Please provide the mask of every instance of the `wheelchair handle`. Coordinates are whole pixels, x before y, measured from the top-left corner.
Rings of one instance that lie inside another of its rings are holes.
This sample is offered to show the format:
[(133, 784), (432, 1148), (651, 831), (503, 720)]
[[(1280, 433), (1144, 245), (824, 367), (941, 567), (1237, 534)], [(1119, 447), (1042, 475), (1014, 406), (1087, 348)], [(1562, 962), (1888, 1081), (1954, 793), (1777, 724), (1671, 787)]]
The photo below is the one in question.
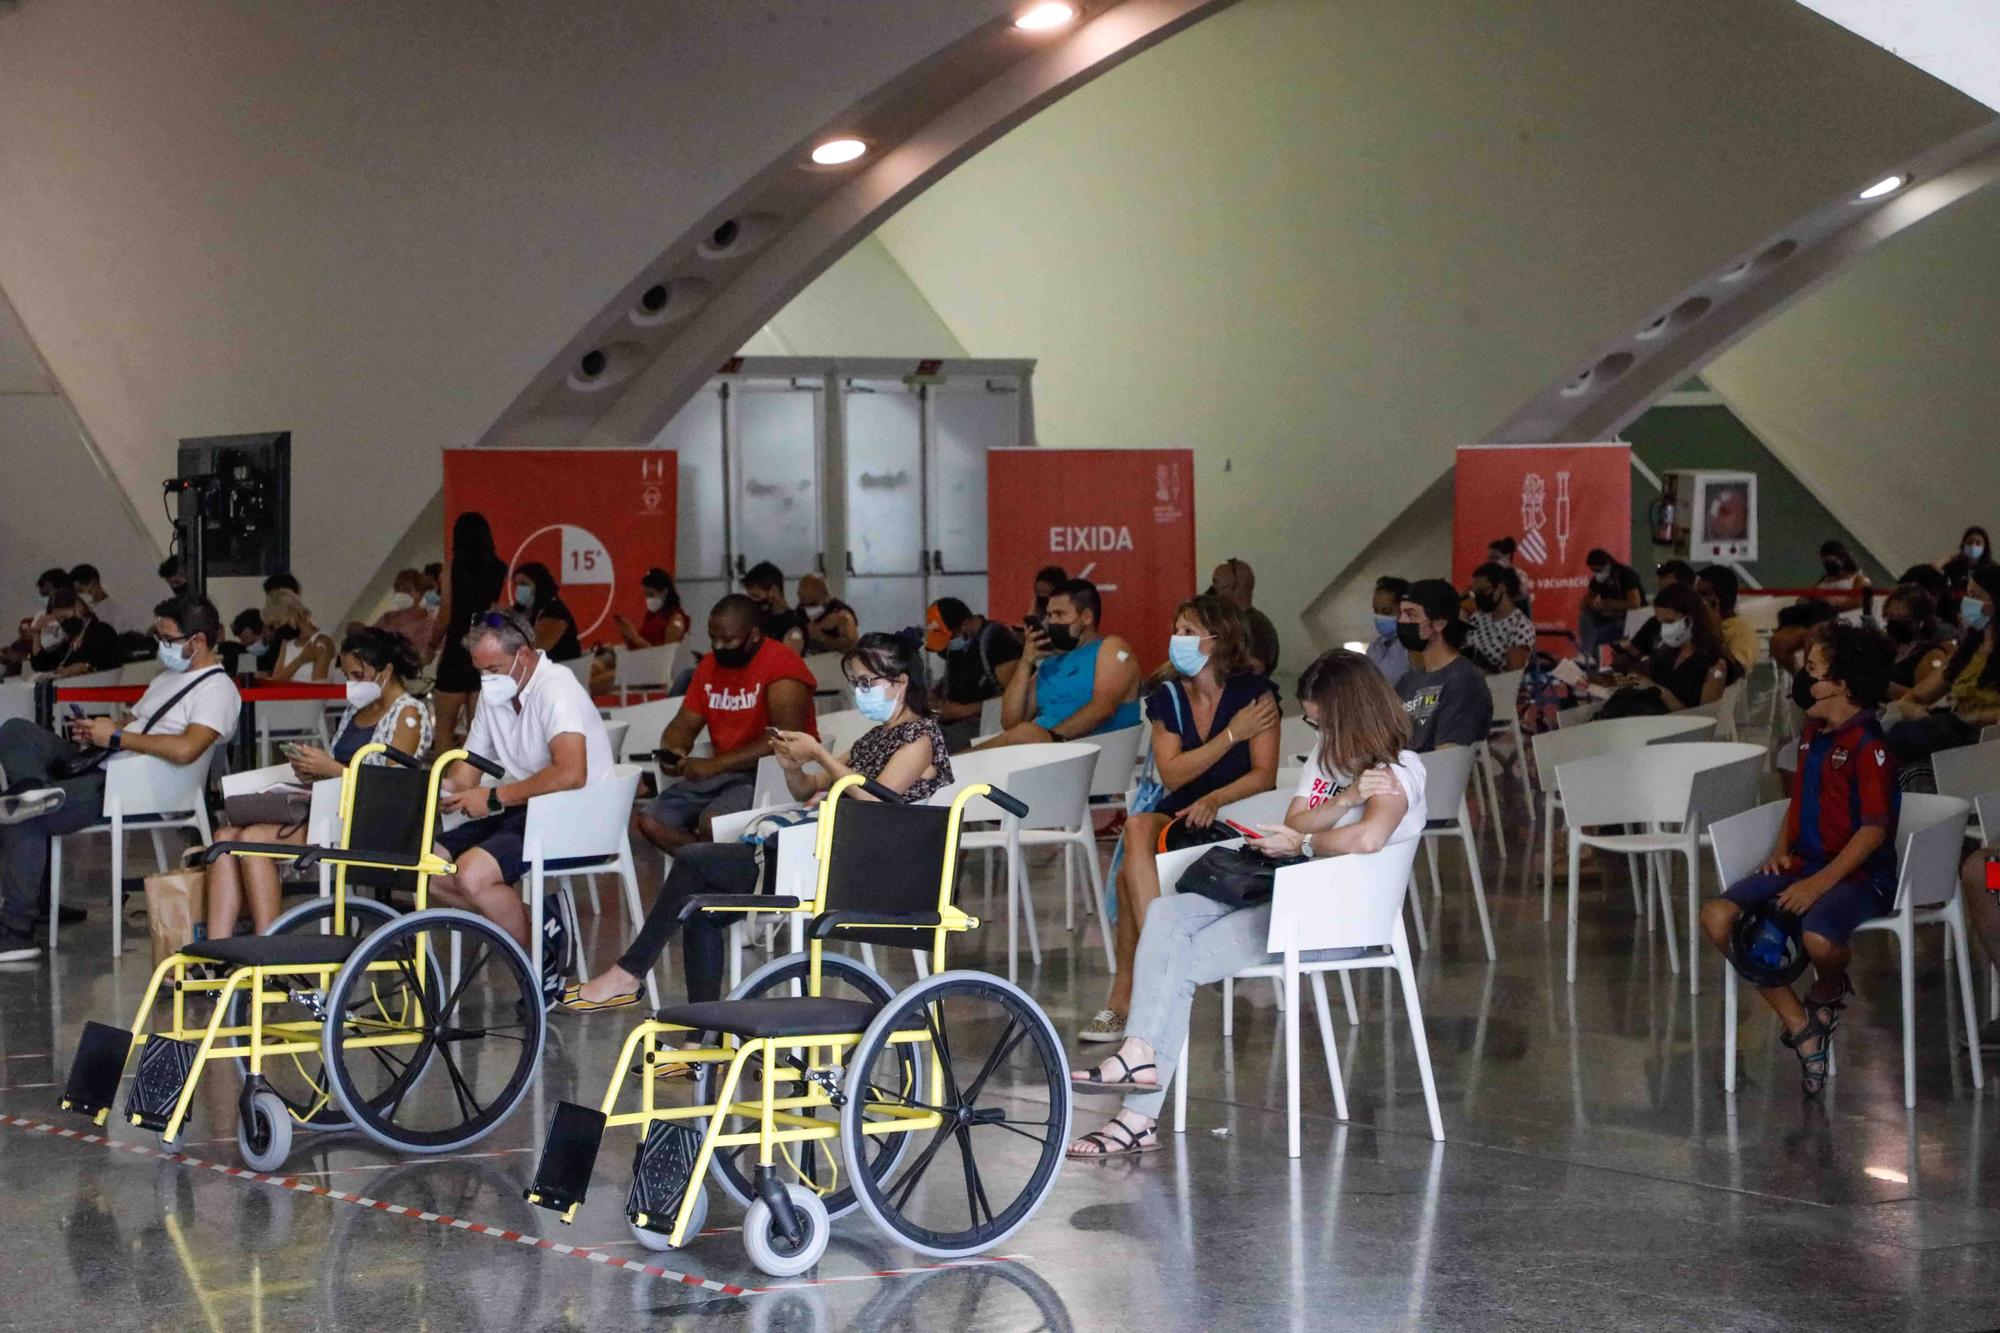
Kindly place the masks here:
[(898, 805), (907, 803), (907, 798), (902, 794), (890, 789), (873, 779), (864, 778), (860, 785), (861, 789), (880, 802)]
[(487, 775), (505, 781), (506, 771), (500, 764), (467, 750), (464, 755), (464, 761)]
[(387, 758), (393, 762), (407, 768), (415, 769), (423, 767), (422, 763), (416, 757), (409, 754), (392, 745), (384, 744), (383, 751)]
[(989, 786), (985, 799), (1007, 812), (1021, 818), (1028, 817), (1029, 807), (1025, 802), (997, 787)]

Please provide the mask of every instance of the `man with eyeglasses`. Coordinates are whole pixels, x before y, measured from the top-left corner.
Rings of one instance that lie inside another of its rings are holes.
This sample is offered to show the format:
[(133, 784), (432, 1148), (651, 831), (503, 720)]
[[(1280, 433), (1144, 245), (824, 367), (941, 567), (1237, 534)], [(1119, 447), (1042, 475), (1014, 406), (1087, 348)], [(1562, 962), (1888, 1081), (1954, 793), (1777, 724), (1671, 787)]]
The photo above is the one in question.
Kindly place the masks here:
[(17, 718), (0, 725), (0, 769), (5, 769), (6, 794), (0, 797), (0, 962), (30, 961), (42, 953), (32, 931), (46, 901), (49, 839), (101, 822), (105, 777), (102, 765), (67, 778), (91, 753), (111, 752), (104, 764), (121, 762), (126, 754), (147, 754), (181, 766), (207, 762), (213, 747), (233, 737), (241, 711), (241, 695), (215, 652), (222, 628), (214, 605), (203, 598), (179, 597), (156, 606), (153, 630), (163, 668), (122, 724), (108, 718), (76, 718), (68, 723), (69, 740)]

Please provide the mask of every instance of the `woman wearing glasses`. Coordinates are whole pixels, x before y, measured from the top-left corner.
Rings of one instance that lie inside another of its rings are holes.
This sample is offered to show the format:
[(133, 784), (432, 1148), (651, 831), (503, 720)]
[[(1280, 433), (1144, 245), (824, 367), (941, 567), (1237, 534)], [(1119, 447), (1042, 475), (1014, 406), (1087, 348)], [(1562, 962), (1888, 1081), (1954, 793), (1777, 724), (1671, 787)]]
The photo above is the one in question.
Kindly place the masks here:
[[(854, 690), (857, 710), (877, 725), (857, 740), (847, 754), (831, 756), (817, 738), (802, 732), (774, 732), (772, 747), (795, 799), (814, 802), (838, 779), (852, 772), (873, 780), (913, 804), (924, 801), (953, 781), (945, 736), (930, 709), (919, 645), (898, 635), (871, 632), (843, 658), (843, 670)], [(639, 933), (617, 965), (566, 992), (561, 1007), (572, 1012), (589, 1012), (638, 1003), (645, 977), (676, 928), (681, 904), (697, 894), (745, 894), (759, 891), (758, 848), (742, 842), (696, 843), (676, 853), (666, 882)], [(685, 926), (682, 945), (690, 1003), (721, 999), (726, 929), (697, 916)], [(675, 1064), (661, 1070), (668, 1075), (684, 1073), (687, 1067)]]

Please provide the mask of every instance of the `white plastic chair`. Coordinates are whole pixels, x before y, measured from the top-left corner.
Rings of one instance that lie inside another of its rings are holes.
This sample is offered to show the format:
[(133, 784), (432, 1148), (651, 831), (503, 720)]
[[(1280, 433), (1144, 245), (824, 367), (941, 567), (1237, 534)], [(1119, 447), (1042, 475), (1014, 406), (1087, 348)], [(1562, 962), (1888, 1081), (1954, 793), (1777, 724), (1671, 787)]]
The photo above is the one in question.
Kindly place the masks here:
[[(1437, 839), (1456, 838), (1463, 848), (1488, 961), (1497, 961), (1497, 952), (1490, 921), (1476, 845), (1471, 828), (1466, 791), (1473, 773), (1474, 751), (1468, 747), (1454, 747), (1420, 754), (1426, 773), (1425, 799), (1433, 822), (1420, 836), (1427, 858), (1434, 899), (1441, 898), (1443, 885), (1437, 852)], [(1416, 921), (1419, 946), (1428, 949), (1422, 904), (1416, 889), (1413, 857), (1410, 884), (1411, 905)]]
[[(1714, 725), (1714, 719), (1676, 715), (1611, 719), (1536, 734), (1531, 749), (1544, 796), (1543, 829), (1544, 888), (1542, 920), (1550, 920), (1553, 886), (1555, 813), (1561, 806), (1561, 796), (1553, 776), (1559, 764), (1625, 748), (1707, 738)], [(1636, 862), (1634, 900), (1637, 908)]]
[(624, 750), (630, 731), (630, 721), (621, 719), (616, 721), (606, 720), (604, 725), (611, 752), (614, 757), (614, 761), (618, 761)]
[[(659, 748), (660, 739), (666, 727), (681, 710), (683, 695), (638, 704), (601, 709), (600, 714), (609, 726), (620, 721), (627, 725), (624, 747), (615, 753), (620, 763), (646, 763), (650, 755)], [(705, 730), (690, 749), (690, 755), (712, 755), (712, 748)]]
[(585, 652), (578, 657), (557, 663), (569, 672), (588, 693), (590, 685), (593, 656), (590, 652)]
[[(1932, 759), (1937, 794), (1972, 801), (1987, 793), (2000, 792), (2000, 741), (1983, 741), (1977, 744), (1936, 752)], [(1991, 830), (1981, 818), (1975, 820), (1974, 831), (1984, 845)]]
[(982, 702), (978, 729), (981, 736), (994, 735), (1002, 730), (1002, 709), (1003, 699), (999, 694)]
[[(2000, 834), (2000, 790), (1982, 794), (1974, 799), (1974, 819), (1982, 830), (1993, 830)], [(2000, 1021), (2000, 959), (1989, 959), (1988, 976), (1989, 983), (1987, 1021)], [(1983, 837), (1982, 845), (1991, 845)]]
[(1295, 764), (1302, 765), (1309, 761), (1318, 744), (1318, 733), (1303, 716), (1289, 717), (1282, 718), (1280, 726), (1280, 766)]
[(255, 706), (258, 757), (260, 765), (270, 767), (274, 750), (278, 743), (289, 741), (310, 743), (322, 749), (331, 749), (326, 720), (327, 702), (315, 699), (265, 701)]
[(182, 766), (156, 756), (132, 753), (116, 756), (104, 765), (103, 822), (50, 839), (50, 951), (57, 948), (57, 929), (62, 893), (62, 864), (64, 845), (71, 839), (93, 833), (111, 833), (110, 897), (113, 959), (123, 955), (123, 895), (125, 834), (143, 829), (152, 833), (155, 855), (162, 872), (175, 868), (168, 858), (162, 833), (169, 828), (195, 829), (204, 845), (213, 838), (204, 795), (210, 756)]
[[(580, 928), (569, 881), (582, 876), (587, 882), (600, 873), (615, 873), (620, 879), (626, 911), (634, 925), (644, 919), (629, 836), (629, 818), (642, 771), (635, 765), (618, 764), (606, 777), (578, 789), (532, 797), (528, 803), (523, 849), (527, 872), (523, 890), (530, 913), (530, 958), (534, 976), (541, 977), (543, 933), (547, 880), (558, 881), (561, 908), (571, 933), (579, 980), (588, 980)], [(649, 1003), (657, 1009), (660, 1003), (655, 969), (649, 969), (646, 980)], [(559, 861), (578, 862), (552, 870), (548, 864)]]
[(1991, 724), (1981, 728), (1980, 742), (1985, 743), (2000, 740), (2000, 724)]
[(1632, 639), (1653, 615), (1653, 610), (1649, 605), (1626, 610), (1622, 638), (1626, 640)]
[(629, 705), (633, 694), (668, 690), (671, 686), (678, 663), (680, 645), (676, 643), (637, 649), (622, 648), (617, 651), (615, 667), (615, 683), (621, 705)]
[(1493, 674), (1486, 677), (1492, 704), (1492, 717), (1488, 738), (1477, 742), (1471, 747), (1479, 759), (1485, 817), (1493, 828), (1498, 846), (1504, 857), (1506, 852), (1505, 827), (1497, 796), (1498, 768), (1492, 752), (1491, 740), (1501, 736), (1512, 737), (1514, 761), (1523, 791), (1524, 807), (1530, 822), (1534, 816), (1528, 748), (1520, 727), (1518, 695), (1525, 675), (1524, 669)]
[[(1409, 945), (1401, 914), (1404, 895), (1411, 876), (1417, 843), (1413, 838), (1371, 854), (1328, 857), (1276, 872), (1267, 946), (1274, 960), (1244, 968), (1234, 978), (1273, 977), (1282, 981), (1287, 1082), (1288, 1157), (1300, 1156), (1301, 978), (1310, 974), (1322, 1046), (1338, 1119), (1347, 1120), (1348, 1112), (1324, 981), (1325, 972), (1393, 968), (1401, 983), (1433, 1140), (1442, 1141), (1444, 1134)], [(1175, 1132), (1185, 1132), (1190, 1052), (1184, 1042), (1175, 1077)], [(1368, 950), (1355, 956), (1328, 958), (1321, 951)], [(1175, 863), (1176, 878), (1186, 863)]]
[(1726, 686), (1720, 697), (1713, 703), (1689, 707), (1676, 716), (1699, 716), (1713, 718), (1716, 722), (1714, 737), (1717, 741), (1731, 742), (1738, 739), (1737, 719), (1745, 689), (1745, 679), (1740, 679)]
[(829, 754), (837, 756), (849, 750), (855, 742), (876, 726), (856, 709), (846, 708), (820, 714), (814, 721), (822, 744)]
[(832, 710), (852, 708), (851, 692), (842, 669), (843, 654), (839, 652), (817, 652), (804, 655), (804, 664), (816, 681), (815, 698), (821, 706)]
[(1082, 739), (1097, 748), (1098, 756), (1090, 786), (1090, 800), (1096, 808), (1129, 810), (1129, 800), (1134, 788), (1142, 741), (1151, 724), (1143, 723), (1136, 726), (1095, 734)]
[[(1916, 1023), (1914, 933), (1917, 926), (1942, 925), (1947, 929), (1947, 948), (1955, 955), (1963, 1019), (1969, 1032), (1976, 1033), (1976, 1015), (1958, 871), (1969, 806), (1963, 799), (1908, 792), (1902, 798), (1898, 832), (1898, 876), (1894, 910), (1856, 928), (1889, 932), (1897, 938), (1901, 991), (1905, 1108), (1914, 1108)], [(1716, 825), (1712, 831), (1718, 869), (1726, 885), (1750, 875), (1772, 853), (1789, 804), (1776, 801)], [(1733, 967), (1725, 972), (1724, 1089), (1735, 1091), (1739, 980)], [(1969, 1044), (1974, 1087), (1983, 1087), (1983, 1063), (1977, 1039)]]

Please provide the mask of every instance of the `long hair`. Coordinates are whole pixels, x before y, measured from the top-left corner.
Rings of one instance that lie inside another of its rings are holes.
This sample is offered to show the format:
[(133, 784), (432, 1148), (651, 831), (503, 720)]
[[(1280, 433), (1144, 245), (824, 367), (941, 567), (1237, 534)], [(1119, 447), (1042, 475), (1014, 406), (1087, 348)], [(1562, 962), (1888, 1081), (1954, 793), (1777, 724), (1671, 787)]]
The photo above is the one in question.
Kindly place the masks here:
[[(1219, 594), (1205, 593), (1179, 603), (1174, 614), (1175, 621), (1185, 617), (1198, 623), (1214, 640), (1209, 656), (1218, 684), (1252, 671), (1249, 655), (1249, 635), (1247, 619), (1234, 601)], [(1169, 659), (1155, 671), (1149, 683), (1156, 684), (1175, 680), (1179, 674)]]
[(1691, 622), (1691, 642), (1696, 653), (1708, 655), (1726, 655), (1726, 644), (1716, 614), (1689, 584), (1679, 583), (1662, 588), (1656, 593), (1653, 604), (1657, 608), (1674, 609)]
[(1370, 768), (1395, 761), (1411, 736), (1411, 723), (1402, 703), (1378, 668), (1363, 655), (1341, 648), (1324, 653), (1307, 668), (1300, 683), (1312, 682), (1310, 698), (1319, 711), (1320, 738), (1314, 759), (1327, 777), (1352, 780)]
[(540, 562), (526, 562), (514, 569), (514, 578), (525, 579), (532, 583), (535, 589), (535, 602), (533, 610), (538, 614), (550, 606), (559, 597), (559, 586), (548, 568)]
[(389, 668), (398, 681), (407, 683), (421, 673), (422, 664), (409, 640), (402, 634), (374, 627), (360, 627), (349, 633), (340, 644), (340, 654), (354, 656), (374, 670)]
[(878, 631), (864, 634), (841, 659), (843, 674), (852, 666), (859, 666), (869, 674), (879, 678), (902, 676), (908, 680), (903, 703), (915, 716), (926, 717), (931, 714), (926, 674), (920, 642), (914, 635)]
[(464, 618), (486, 611), (499, 596), (499, 581), (504, 578), (505, 570), (496, 550), (491, 527), (483, 515), (475, 510), (459, 514), (453, 526), (449, 568), (450, 590), (454, 617)]
[[(1982, 688), (2000, 688), (2000, 645), (1996, 645), (1996, 637), (2000, 635), (2000, 621), (1991, 620), (1982, 631), (1965, 633), (1945, 671), (1945, 680), (1954, 681), (1965, 670), (1982, 646), (1992, 646), (1978, 680)], [(2000, 604), (2000, 564), (1986, 564), (1971, 570), (1971, 580), (1991, 598)]]

